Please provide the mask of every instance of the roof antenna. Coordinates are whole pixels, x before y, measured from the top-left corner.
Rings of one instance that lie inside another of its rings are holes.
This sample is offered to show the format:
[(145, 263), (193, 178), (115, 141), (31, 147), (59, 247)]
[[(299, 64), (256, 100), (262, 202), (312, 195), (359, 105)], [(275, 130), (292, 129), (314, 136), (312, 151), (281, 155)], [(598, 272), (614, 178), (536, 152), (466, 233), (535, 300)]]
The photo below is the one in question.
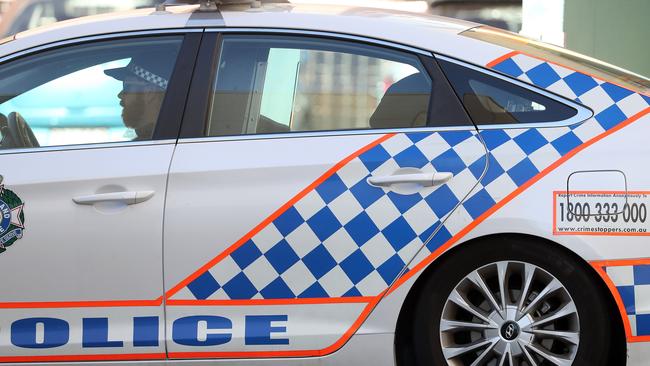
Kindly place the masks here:
[(152, 14), (169, 14), (169, 13), (166, 9), (166, 4), (164, 3), (158, 3), (160, 4), (156, 4), (154, 13)]
[(217, 5), (217, 1), (213, 0), (201, 0), (200, 2), (200, 6), (198, 10), (200, 12), (214, 12), (218, 11)]

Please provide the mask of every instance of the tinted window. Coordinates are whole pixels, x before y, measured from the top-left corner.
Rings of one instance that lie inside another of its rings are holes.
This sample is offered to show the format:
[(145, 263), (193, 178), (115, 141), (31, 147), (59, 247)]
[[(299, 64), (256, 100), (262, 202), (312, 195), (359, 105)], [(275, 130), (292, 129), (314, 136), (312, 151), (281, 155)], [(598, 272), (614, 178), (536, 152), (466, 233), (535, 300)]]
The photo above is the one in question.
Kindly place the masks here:
[(229, 36), (223, 42), (213, 94), (208, 130), (209, 136), (286, 132), (411, 127), (426, 126), (432, 87), (431, 80), (416, 56), (369, 46), (337, 41), (289, 37), (265, 36)]
[(474, 122), (479, 125), (494, 124), (529, 123), (563, 121), (577, 115), (576, 110), (557, 101), (505, 80), (446, 60), (440, 60), (441, 67), (449, 79), (456, 93), (463, 103)]
[(147, 38), (100, 42), (69, 47), (41, 53), (11, 62), (0, 67), (0, 130), (2, 134), (1, 148), (29, 147), (112, 142), (151, 139), (181, 43), (183, 37)]

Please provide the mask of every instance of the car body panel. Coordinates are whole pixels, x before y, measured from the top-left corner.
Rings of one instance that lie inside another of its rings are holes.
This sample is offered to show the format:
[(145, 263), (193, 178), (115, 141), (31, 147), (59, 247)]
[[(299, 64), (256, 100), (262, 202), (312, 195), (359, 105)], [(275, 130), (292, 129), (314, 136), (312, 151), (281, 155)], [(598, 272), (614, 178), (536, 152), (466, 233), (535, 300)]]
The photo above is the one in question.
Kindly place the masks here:
[[(650, 252), (644, 235), (558, 235), (554, 226), (555, 192), (566, 191), (571, 173), (593, 170), (622, 171), (626, 178), (625, 192), (650, 192), (650, 178), (637, 157), (648, 156), (647, 133), (650, 120), (650, 97), (553, 63), (456, 34), (473, 25), (436, 18), (419, 22), (417, 16), (387, 16), (366, 9), (305, 7), (267, 5), (267, 11), (223, 12), (213, 17), (193, 16), (194, 7), (170, 7), (168, 11), (179, 14), (151, 15), (151, 9), (72, 22), (18, 35), (16, 40), (0, 45), (0, 55), (12, 54), (65, 39), (124, 31), (142, 31), (223, 22), (226, 27), (318, 31), (326, 31), (387, 42), (453, 57), (478, 66), (490, 68), (589, 107), (595, 113), (591, 119), (569, 126), (509, 127), (469, 132), (469, 140), (485, 143), (489, 158), (471, 168), (477, 156), (456, 173), (464, 174), (466, 182), (481, 180), (478, 186), (463, 184), (470, 196), (447, 211), (446, 220), (434, 230), (422, 250), (409, 252), (408, 271), (396, 274), (382, 286), (351, 296), (329, 296), (290, 301), (274, 295), (234, 299), (224, 291), (214, 298), (199, 299), (187, 286), (234, 253), (287, 211), (348, 164), (363, 164), (362, 155), (394, 142), (441, 138), (462, 132), (433, 130), (393, 131), (372, 134), (342, 133), (340, 137), (317, 133), (283, 139), (202, 139), (179, 141), (169, 179), (170, 189), (182, 192), (178, 197), (170, 196), (166, 203), (165, 236), (166, 335), (173, 338), (175, 322), (185, 317), (202, 316), (205, 323), (222, 317), (232, 323), (213, 334), (229, 334), (231, 339), (220, 348), (211, 348), (205, 353), (194, 352), (195, 346), (169, 343), (169, 357), (185, 360), (151, 362), (157, 364), (199, 365), (210, 362), (229, 365), (250, 364), (287, 364), (306, 365), (351, 364), (371, 360), (375, 365), (394, 364), (394, 334), (399, 315), (409, 291), (427, 267), (447, 251), (480, 237), (507, 232), (532, 235), (552, 241), (575, 253), (594, 267), (594, 276), (607, 285), (622, 317), (628, 343), (629, 365), (643, 365), (650, 352), (646, 315), (650, 316), (650, 291), (646, 291)], [(281, 340), (292, 336), (292, 344), (246, 344), (248, 317), (263, 317), (268, 330)], [(160, 287), (131, 296), (149, 303), (147, 312), (136, 306), (131, 314), (161, 316)], [(94, 317), (115, 313), (118, 320), (130, 311), (123, 305), (96, 304), (76, 315)], [(94, 355), (83, 349), (73, 354), (65, 349), (59, 360), (125, 359), (121, 356)], [(55, 310), (15, 310), (11, 304), (1, 310), (5, 324), (23, 314), (55, 314)], [(279, 164), (252, 174), (266, 159), (280, 161), (299, 171), (299, 180), (292, 179), (291, 169)], [(201, 160), (215, 151), (236, 155), (236, 159), (206, 162)], [(162, 359), (167, 356), (159, 346), (151, 352), (125, 358)], [(126, 325), (111, 336), (132, 339), (132, 325)], [(219, 236), (198, 233), (211, 219)], [(224, 188), (208, 194), (199, 190), (205, 181)], [(274, 182), (274, 195), (253, 189), (266, 182)], [(98, 294), (119, 295), (113, 291), (97, 288), (91, 300), (107, 299)], [(82, 301), (72, 285), (66, 301)], [(602, 186), (589, 187), (588, 179), (583, 191), (603, 192)], [(0, 343), (9, 344), (7, 334), (0, 325)], [(216, 204), (227, 205), (231, 210), (212, 212)], [(227, 358), (222, 360), (187, 360), (189, 358)], [(187, 238), (193, 236), (193, 250), (188, 250)], [(293, 149), (302, 149), (305, 154), (287, 154)], [(19, 290), (12, 291), (8, 301), (14, 301)], [(295, 319), (300, 323), (294, 328), (287, 319)], [(57, 360), (46, 356), (31, 361)], [(60, 316), (67, 317), (72, 313), (65, 309)], [(479, 168), (491, 161), (486, 172)], [(381, 162), (394, 158), (390, 153)], [(255, 207), (242, 204), (254, 201)], [(610, 190), (620, 192), (619, 185)]]
[[(8, 337), (22, 329), (16, 321), (23, 319), (47, 318), (56, 319), (42, 324), (55, 327), (67, 322), (70, 334), (64, 346), (45, 350), (49, 357), (82, 353), (82, 327), (91, 332), (102, 327), (101, 323), (109, 317), (111, 338), (132, 330), (132, 315), (145, 313), (149, 316), (162, 318), (164, 311), (162, 304), (162, 217), (167, 171), (174, 148), (173, 143), (151, 143), (140, 146), (127, 142), (125, 146), (89, 149), (83, 147), (65, 151), (48, 151), (0, 155), (5, 187), (15, 192), (24, 202), (24, 233), (21, 239), (6, 249), (10, 259), (1, 264), (6, 277), (21, 280), (3, 281), (0, 297), (1, 362), (22, 361), (39, 361), (44, 353), (42, 349), (17, 347), (12, 344), (35, 341), (24, 338)], [(141, 205), (131, 207), (125, 205), (81, 206), (74, 203), (73, 198), (89, 194), (113, 192), (122, 190), (155, 191), (153, 198)], [(116, 352), (123, 356), (124, 352), (140, 353), (127, 345)], [(44, 344), (59, 342), (56, 337), (43, 339)], [(100, 320), (82, 325), (82, 317)], [(163, 344), (160, 340), (154, 349), (161, 353)], [(103, 353), (115, 354), (115, 348), (106, 348)], [(29, 322), (22, 324), (29, 329)], [(102, 228), (100, 236), (96, 230)]]
[[(644, 135), (645, 126), (650, 120), (650, 96), (634, 92), (603, 80), (568, 69), (556, 64), (522, 54), (512, 53), (508, 57), (500, 59), (490, 66), (516, 77), (529, 80), (571, 99), (577, 99), (593, 109), (595, 117), (568, 131), (559, 132), (554, 140), (559, 147), (562, 139), (577, 137), (582, 143), (575, 140), (573, 149), (565, 156), (569, 158), (585, 149), (590, 149), (588, 159), (573, 163), (564, 174), (568, 178), (572, 172), (579, 171), (616, 170), (624, 173), (626, 180), (625, 193), (645, 195), (645, 191), (650, 184), (650, 176), (642, 169), (638, 169), (638, 162), (628, 158), (630, 154), (641, 157), (649, 153), (647, 145), (640, 137)], [(623, 319), (628, 342), (641, 342), (650, 340), (650, 303), (646, 289), (650, 279), (646, 274), (650, 265), (650, 250), (644, 245), (650, 233), (646, 232), (590, 232), (585, 240), (588, 247), (593, 250), (611, 243), (612, 238), (616, 238), (618, 244), (616, 248), (619, 258), (640, 258), (632, 261), (613, 260), (612, 256), (597, 256), (592, 264), (606, 282), (616, 300)], [(622, 191), (618, 186), (605, 189), (597, 182), (586, 182), (579, 190), (589, 192)], [(561, 232), (556, 232), (553, 221), (552, 226), (555, 241), (560, 241)], [(562, 182), (562, 171), (553, 171), (560, 176), (554, 183)], [(567, 186), (559, 185), (555, 189), (567, 191)], [(592, 145), (601, 146), (601, 151), (592, 149)]]
[[(168, 323), (176, 322), (177, 311), (196, 313), (203, 307), (216, 306), (228, 313), (246, 305), (249, 313), (265, 305), (284, 318), (286, 343), (275, 347), (271, 341), (264, 347), (238, 347), (235, 337), (224, 345), (179, 348), (177, 344), (169, 344), (170, 358), (228, 357), (230, 352), (240, 351), (242, 357), (312, 356), (332, 353), (346, 342), (377, 301), (426, 242), (436, 245), (439, 241), (429, 241), (444, 220), (477, 182), (485, 167), (485, 148), (472, 130), (397, 134), (275, 139), (270, 136), (266, 139), (179, 144), (170, 173), (167, 227), (165, 265), (171, 275), (179, 273), (175, 266), (187, 266), (184, 230), (178, 227), (188, 215), (197, 215), (190, 232), (195, 236), (191, 248), (202, 253), (214, 252), (202, 260), (207, 263), (182, 281), (167, 279)], [(370, 176), (390, 175), (404, 167), (420, 168), (423, 172), (450, 171), (456, 176), (444, 186), (423, 189), (414, 194), (404, 195), (368, 185), (366, 179)], [(274, 197), (269, 205), (265, 189), (258, 190), (261, 181), (278, 192), (291, 191), (293, 196), (278, 208)], [(232, 156), (236, 159), (203, 160), (203, 156)], [(334, 146), (347, 146), (337, 154), (322, 155), (321, 151), (340, 150)], [(467, 167), (473, 163), (479, 173), (475, 177)], [(313, 169), (321, 174), (312, 181), (314, 173), (303, 174)], [(200, 212), (220, 206), (221, 212)], [(312, 309), (313, 313), (299, 314), (304, 307)], [(311, 333), (311, 329), (323, 329), (324, 333)], [(248, 204), (242, 204), (242, 195), (246, 195)]]

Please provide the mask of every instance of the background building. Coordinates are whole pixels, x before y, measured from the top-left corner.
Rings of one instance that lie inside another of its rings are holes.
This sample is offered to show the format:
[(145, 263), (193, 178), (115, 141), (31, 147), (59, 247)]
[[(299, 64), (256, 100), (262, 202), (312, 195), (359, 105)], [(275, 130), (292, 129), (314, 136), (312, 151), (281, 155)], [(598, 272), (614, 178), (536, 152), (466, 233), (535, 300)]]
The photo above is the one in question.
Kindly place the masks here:
[[(431, 5), (431, 11), (438, 14), (476, 21), (511, 30), (542, 41), (559, 45), (586, 55), (594, 57), (645, 76), (650, 76), (650, 50), (647, 38), (650, 34), (650, 0), (461, 0), (427, 0)], [(521, 22), (518, 28), (517, 19)]]
[(650, 0), (565, 0), (564, 17), (564, 29), (566, 36), (565, 47), (589, 55), (635, 72), (645, 76), (650, 77), (650, 26)]

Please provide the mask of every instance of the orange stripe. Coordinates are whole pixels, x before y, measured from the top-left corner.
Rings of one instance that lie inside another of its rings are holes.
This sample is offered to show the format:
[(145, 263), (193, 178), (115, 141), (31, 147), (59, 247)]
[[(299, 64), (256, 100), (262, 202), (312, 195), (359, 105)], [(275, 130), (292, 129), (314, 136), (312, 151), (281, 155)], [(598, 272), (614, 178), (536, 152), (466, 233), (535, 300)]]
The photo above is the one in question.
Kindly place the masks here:
[[(639, 119), (650, 112), (649, 107), (629, 119), (576, 148), (518, 188), (467, 226), (402, 277), (396, 281), (390, 289), (372, 298), (356, 321), (340, 339), (332, 345), (322, 350), (251, 352), (208, 352), (198, 353), (178, 352), (169, 354), (170, 358), (235, 358), (298, 357), (320, 356), (332, 353), (342, 347), (364, 322), (383, 296), (392, 292), (435, 259), (479, 224), (532, 185), (582, 150)], [(95, 360), (164, 359), (166, 354), (107, 355), (40, 356), (1, 356), (0, 362), (74, 361)], [(0, 303), (0, 308), (55, 307), (149, 306), (158, 306), (163, 302), (160, 298), (152, 301), (142, 300), (111, 301), (16, 303)], [(301, 198), (354, 158), (394, 135), (389, 133), (340, 162), (255, 228), (245, 237), (252, 236), (280, 215)], [(625, 265), (650, 263), (650, 259), (638, 260), (606, 261), (592, 263), (614, 296), (624, 321), (626, 334), (629, 342), (643, 342), (650, 341), (650, 336), (631, 336), (630, 326), (620, 296), (607, 276), (599, 265)], [(217, 263), (246, 241), (242, 238), (225, 252), (216, 257), (169, 291), (166, 296), (171, 296), (197, 277), (206, 269)], [(170, 300), (178, 305), (184, 305), (181, 300)], [(515, 52), (508, 55), (503, 55), (503, 59), (514, 56)], [(491, 63), (497, 64), (503, 60), (497, 59)], [(290, 299), (292, 304), (297, 303), (297, 299)]]
[(169, 298), (175, 294), (206, 271), (215, 265), (233, 252), (272, 222), (290, 208), (297, 202), (334, 174), (352, 160), (367, 151), (387, 140), (395, 135), (394, 133), (384, 135), (371, 143), (361, 148), (335, 165), (273, 213), (240, 239), (224, 251), (208, 262), (184, 280), (169, 290), (166, 294), (166, 298)]
[(375, 299), (375, 297), (340, 297), (338, 298), (301, 298), (279, 299), (260, 299), (238, 300), (176, 300), (170, 299), (165, 303), (169, 306), (250, 306), (283, 305), (317, 304), (331, 304), (360, 303), (368, 303)]
[(557, 214), (556, 210), (557, 204), (557, 198), (558, 192), (553, 192), (553, 200), (552, 198), (553, 204), (552, 222), (553, 228), (553, 232), (554, 236), (556, 234), (557, 222)]
[(169, 359), (185, 359), (208, 358), (266, 358), (289, 357), (315, 357), (328, 355), (338, 350), (345, 345), (351, 336), (356, 332), (366, 319), (379, 301), (382, 295), (379, 295), (369, 302), (360, 315), (350, 328), (333, 344), (326, 348), (319, 350), (303, 350), (281, 351), (263, 351), (241, 352), (169, 352)]
[(628, 341), (633, 337), (629, 320), (624, 304), (620, 295), (615, 285), (611, 280), (602, 267), (596, 266), (595, 267), (592, 262), (593, 267), (603, 280), (607, 286), (613, 296), (618, 308), (621, 317), (623, 321), (626, 337)]
[[(349, 299), (359, 303), (367, 302), (361, 313), (349, 329), (334, 343), (328, 347), (320, 350), (264, 351), (242, 352), (170, 352), (168, 357), (172, 359), (226, 358), (257, 358), (280, 357), (316, 357), (330, 354), (340, 349), (359, 328), (369, 315), (379, 301), (383, 293), (377, 297), (361, 297), (351, 298)], [(133, 360), (142, 360), (165, 359), (166, 353), (151, 353), (153, 354), (79, 355), (28, 356), (0, 356), (0, 363), (10, 362), (87, 361)], [(172, 300), (177, 303), (182, 303), (187, 301), (179, 300)], [(300, 300), (327, 300), (325, 299), (297, 299)], [(200, 302), (211, 302), (208, 299)]]
[(607, 260), (601, 261), (594, 261), (590, 262), (607, 286), (615, 300), (621, 316), (623, 320), (627, 340), (629, 343), (650, 342), (650, 335), (638, 336), (632, 336), (631, 327), (623, 301), (615, 285), (611, 280), (604, 269), (604, 267), (629, 266), (640, 265), (650, 265), (650, 258), (644, 258), (642, 259)]
[[(362, 299), (370, 300), (360, 315), (350, 328), (332, 345), (322, 350), (249, 352), (175, 352), (169, 353), (169, 357), (174, 359), (191, 358), (256, 358), (279, 357), (310, 357), (327, 355), (341, 348), (360, 327), (384, 295), (390, 294), (401, 285), (431, 262), (484, 220), (550, 172), (589, 146), (639, 119), (650, 112), (649, 107), (619, 125), (583, 144), (573, 150), (514, 191), (496, 205), (491, 208), (421, 262), (401, 278), (388, 290), (375, 297)], [(147, 359), (164, 359), (166, 354), (142, 354), (138, 355), (84, 355), (62, 356), (8, 356), (0, 357), (0, 362), (76, 361)], [(624, 321), (625, 332), (629, 342), (650, 342), (650, 336), (632, 336), (629, 322), (620, 296), (614, 285), (600, 266), (616, 266), (639, 264), (650, 264), (650, 258), (643, 259), (591, 262), (595, 269), (603, 279), (615, 298), (620, 314)], [(151, 306), (154, 301), (156, 306), (160, 305), (162, 299), (152, 301), (108, 301), (86, 302), (24, 303), (11, 303), (11, 307), (72, 307), (95, 306)], [(196, 305), (199, 301), (192, 301), (170, 300), (170, 305)], [(381, 139), (361, 150), (359, 154), (393, 136), (385, 135)], [(296, 303), (300, 301), (309, 301), (314, 299), (288, 299), (287, 303)], [(318, 184), (322, 181), (318, 180), (312, 186)], [(206, 305), (211, 301), (201, 301)], [(348, 163), (344, 161), (336, 166)], [(330, 299), (327, 301), (335, 301), (338, 299)], [(18, 304), (30, 306), (15, 306)], [(355, 299), (361, 301), (361, 297)], [(149, 305), (139, 305), (144, 303)]]
[(650, 106), (627, 120), (595, 137), (570, 151), (568, 153), (512, 192), (497, 204), (493, 206), (462, 230), (455, 235), (448, 241), (429, 255), (429, 256), (419, 263), (408, 272), (396, 281), (391, 287), (388, 292), (390, 294), (405, 282), (432, 262), (459, 240), (494, 213), (511, 201), (531, 186), (580, 152), (606, 137), (620, 130), (650, 113)]
[(162, 296), (154, 300), (118, 300), (96, 301), (85, 301), (63, 302), (4, 302), (0, 303), (0, 309), (12, 309), (35, 308), (75, 308), (98, 307), (153, 307), (162, 305)]
[(318, 351), (308, 350), (299, 350), (295, 351), (260, 351), (238, 352), (169, 352), (169, 359), (246, 359), (261, 358), (304, 357), (313, 357), (318, 356)]
[(641, 259), (632, 259), (612, 260), (594, 261), (590, 262), (591, 266), (606, 267), (626, 266), (643, 265), (650, 265), (650, 258), (643, 258)]
[(650, 336), (646, 335), (644, 336), (632, 336), (626, 340), (630, 343), (646, 342), (650, 342)]
[(339, 340), (329, 347), (318, 352), (321, 357), (322, 356), (327, 355), (336, 351), (345, 345), (349, 339), (360, 327), (370, 314), (375, 307), (379, 302), (384, 295), (385, 291), (375, 297), (375, 299), (366, 306), (363, 311), (359, 317), (348, 330)]
[(649, 107), (624, 122), (574, 149), (513, 192), (496, 205), (491, 208), (438, 249), (395, 282), (391, 288), (375, 297), (366, 307), (350, 329), (333, 345), (320, 351), (282, 351), (225, 353), (221, 352), (203, 353), (169, 353), (170, 358), (254, 358), (277, 357), (307, 357), (327, 355), (341, 348), (359, 328), (385, 294), (390, 294), (410, 278), (425, 267), (484, 220), (528, 188), (582, 150), (639, 119), (650, 112)]
[(166, 359), (166, 353), (149, 353), (147, 354), (105, 354), (83, 355), (61, 355), (39, 356), (0, 356), (0, 362), (4, 363), (15, 362), (41, 362), (74, 361), (111, 361), (116, 360), (125, 361), (132, 360), (130, 361), (147, 360), (161, 360)]
[(492, 61), (487, 64), (486, 67), (491, 68), (492, 68), (500, 63), (521, 53), (520, 51), (513, 51), (499, 57)]

